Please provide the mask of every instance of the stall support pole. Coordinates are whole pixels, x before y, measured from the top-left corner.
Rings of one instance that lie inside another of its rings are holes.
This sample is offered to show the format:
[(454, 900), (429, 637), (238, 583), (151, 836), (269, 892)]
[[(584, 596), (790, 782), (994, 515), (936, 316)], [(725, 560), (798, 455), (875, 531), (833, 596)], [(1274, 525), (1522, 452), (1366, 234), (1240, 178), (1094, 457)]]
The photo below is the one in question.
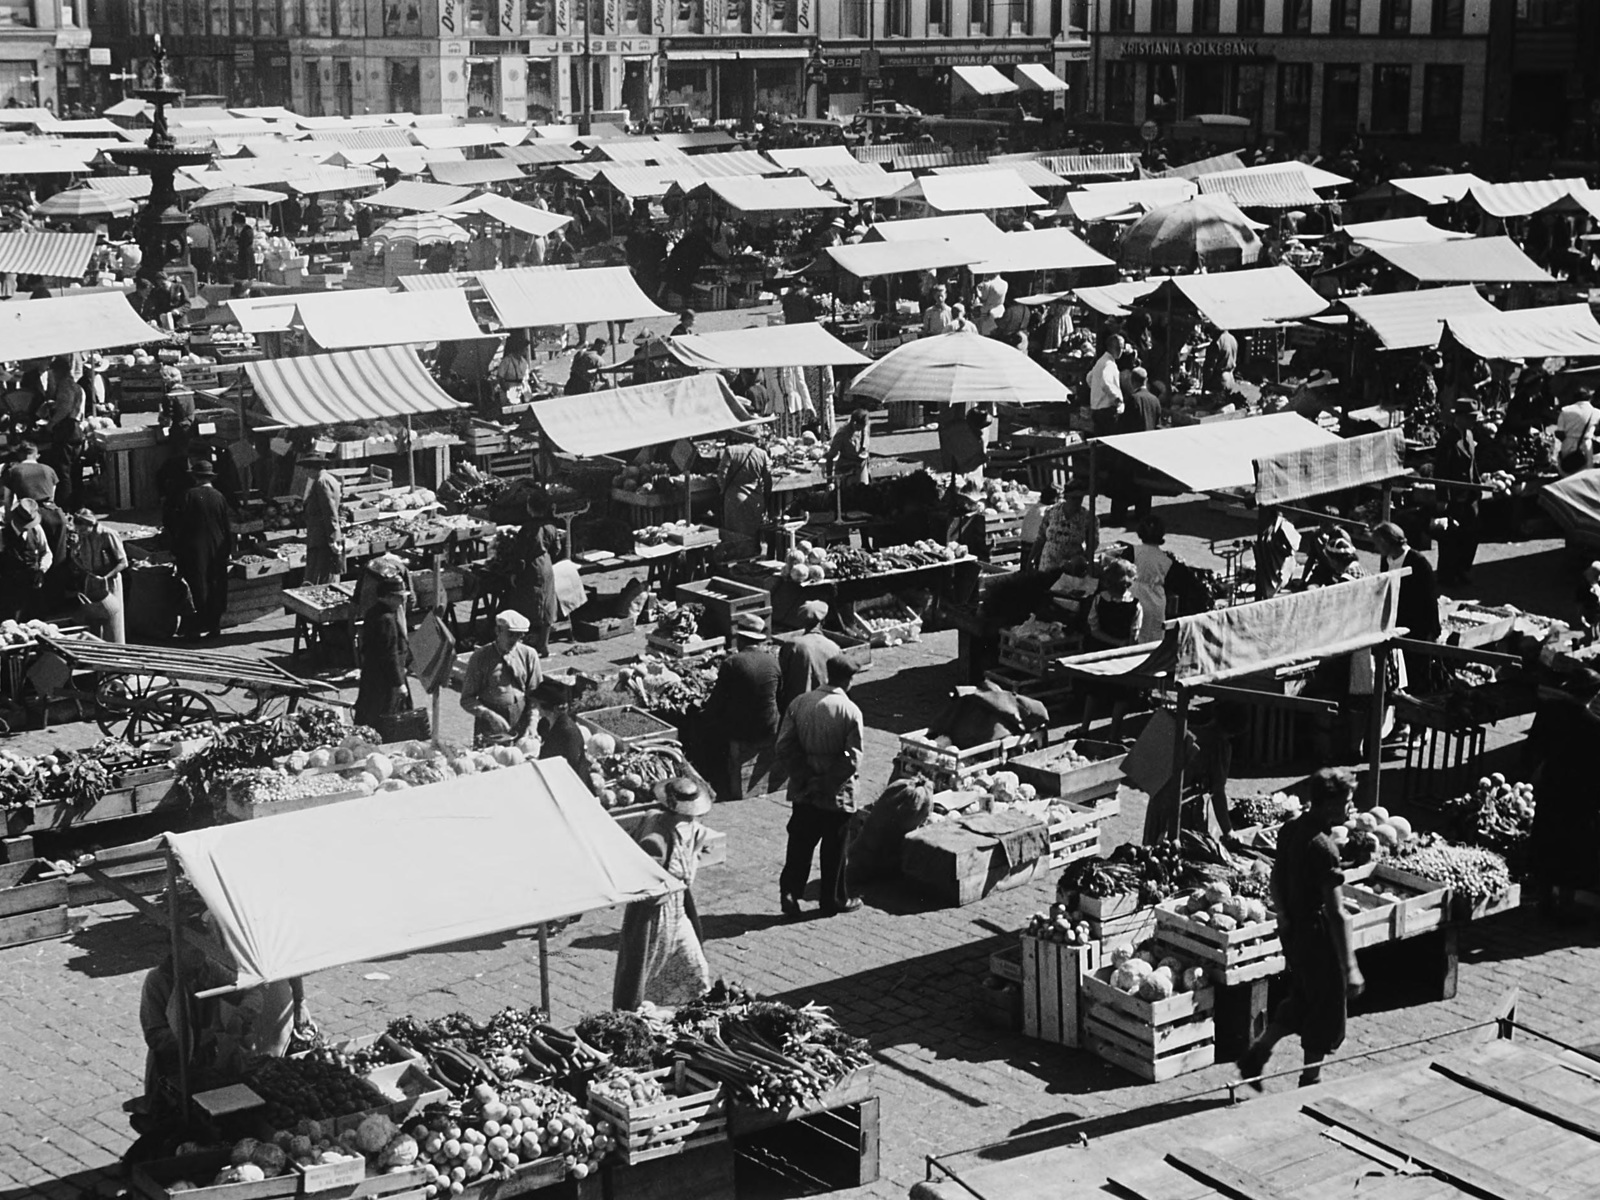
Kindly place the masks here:
[(1374, 681), (1367, 736), (1367, 743), (1370, 780), (1369, 808), (1379, 803), (1381, 791), (1381, 774), (1383, 749), (1382, 736), (1384, 712), (1386, 703), (1387, 659), (1390, 648), (1386, 643), (1372, 648), (1374, 663)]
[[(1090, 557), (1097, 556), (1099, 544), (1099, 526), (1097, 512), (1098, 493), (1097, 489), (1099, 462), (1099, 444), (1097, 440), (1090, 443), (1089, 456), (1087, 508), (1090, 518)], [(1070, 468), (1065, 483), (1066, 487), (1071, 487)]]
[(407, 485), (410, 490), (415, 490), (416, 486), (414, 439), (411, 417), (408, 413), (405, 418), (406, 455), (407, 467)]
[(551, 1016), (551, 1006), (550, 981), (548, 955), (548, 924), (540, 924), (538, 928), (540, 995), (540, 1004), (548, 1020)]
[(1182, 829), (1182, 809), (1185, 781), (1187, 726), (1191, 694), (1188, 689), (1179, 689), (1176, 700), (1172, 782), (1175, 810), (1170, 828)]
[[(431, 716), (432, 743), (437, 749), (441, 744), (442, 696), (444, 690), (442, 686), (434, 689), (432, 693)], [(450, 608), (442, 587), (441, 555), (434, 555), (433, 560), (432, 571), (434, 603), (435, 611)]]
[(1392, 481), (1385, 480), (1381, 486), (1381, 521), (1388, 522), (1392, 520), (1393, 493)]
[(189, 1061), (189, 1000), (181, 950), (182, 936), (178, 894), (178, 876), (176, 860), (169, 848), (166, 853), (166, 878), (165, 882), (167, 919), (169, 931), (169, 950), (173, 958), (174, 980), (174, 994), (177, 998), (176, 1015), (178, 1050), (178, 1079), (183, 1116), (187, 1118), (190, 1100)]

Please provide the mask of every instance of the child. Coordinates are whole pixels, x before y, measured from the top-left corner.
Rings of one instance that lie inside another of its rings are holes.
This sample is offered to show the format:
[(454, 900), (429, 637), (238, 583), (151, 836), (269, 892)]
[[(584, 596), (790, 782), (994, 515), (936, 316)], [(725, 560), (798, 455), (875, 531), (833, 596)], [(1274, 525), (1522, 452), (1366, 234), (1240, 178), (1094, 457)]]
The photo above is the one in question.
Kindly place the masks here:
[(1595, 642), (1600, 636), (1600, 561), (1594, 561), (1584, 569), (1578, 595), (1580, 617), (1589, 643)]
[(1060, 499), (1057, 489), (1051, 485), (1046, 485), (1041, 488), (1037, 502), (1029, 506), (1023, 517), (1020, 536), (1021, 542), (1021, 562), (1024, 569), (1033, 569), (1037, 563), (1038, 553), (1042, 547), (1041, 536), (1045, 512)]

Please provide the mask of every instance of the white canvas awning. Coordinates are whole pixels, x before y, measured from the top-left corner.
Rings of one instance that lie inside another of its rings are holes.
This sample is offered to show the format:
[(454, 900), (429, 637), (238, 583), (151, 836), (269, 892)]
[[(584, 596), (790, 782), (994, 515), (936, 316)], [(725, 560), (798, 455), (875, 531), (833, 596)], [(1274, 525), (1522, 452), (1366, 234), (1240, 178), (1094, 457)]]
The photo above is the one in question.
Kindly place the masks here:
[(698, 185), (709, 190), (733, 209), (743, 212), (775, 212), (842, 209), (844, 204), (820, 191), (808, 178), (799, 177), (765, 178), (737, 177), (722, 179), (708, 179)]
[(487, 193), (456, 204), (443, 211), (443, 215), (452, 216), (477, 214), (486, 216), (507, 226), (535, 236), (546, 236), (571, 222), (571, 216), (542, 209), (493, 193)]
[(536, 269), (510, 269), (477, 273), (479, 282), (501, 322), (507, 328), (527, 328), (642, 319), (672, 315), (656, 306), (639, 288), (629, 267), (605, 267), (571, 270), (557, 274)]
[(1370, 248), (1380, 245), (1410, 245), (1429, 244), (1471, 238), (1471, 234), (1441, 228), (1432, 224), (1424, 217), (1406, 217), (1394, 219), (1362, 222), (1347, 222), (1341, 229), (1353, 242)]
[(617, 166), (605, 164), (598, 171), (597, 178), (627, 199), (659, 198), (665, 195), (675, 181), (671, 168), (656, 166)]
[(439, 184), (472, 187), (498, 182), (520, 179), (525, 176), (516, 162), (503, 158), (487, 159), (430, 161), (427, 170)]
[(844, 270), (858, 278), (872, 278), (909, 272), (969, 265), (989, 253), (993, 245), (983, 243), (967, 246), (954, 242), (930, 239), (910, 242), (867, 242), (828, 247), (827, 254)]
[(888, 198), (901, 191), (913, 181), (914, 176), (909, 172), (885, 171), (879, 168), (872, 172), (851, 171), (829, 176), (820, 180), (813, 174), (813, 181), (832, 189), (841, 200), (851, 202)]
[(409, 346), (388, 346), (280, 359), (249, 361), (244, 365), (255, 395), (272, 422), (287, 426), (301, 428), (454, 410), (462, 406), (442, 390)]
[(985, 248), (987, 256), (973, 266), (973, 270), (985, 274), (1053, 270), (1072, 270), (1115, 266), (1114, 261), (1096, 251), (1069, 230), (1054, 228), (1003, 233), (997, 243)]
[(1085, 222), (1093, 222), (1135, 210), (1145, 211), (1190, 199), (1197, 194), (1197, 186), (1190, 180), (1179, 178), (1151, 178), (1145, 179), (1089, 184), (1082, 191), (1067, 192), (1058, 211), (1072, 215)]
[(885, 242), (937, 240), (968, 243), (979, 240), (992, 242), (1002, 237), (1002, 231), (986, 216), (980, 213), (967, 213), (957, 215), (876, 222), (870, 232)]
[(1297, 161), (1286, 161), (1246, 167), (1240, 166), (1213, 171), (1202, 172), (1200, 178), (1236, 178), (1259, 177), (1282, 173), (1301, 179), (1312, 189), (1330, 188), (1351, 184), (1351, 179), (1311, 164)]
[(299, 321), (316, 344), (326, 350), (376, 346), (411, 345), (482, 337), (483, 332), (471, 313), (464, 290), (442, 290), (418, 293), (390, 292), (369, 288), (335, 292), (311, 293), (295, 297)]
[(731, 390), (721, 374), (697, 374), (688, 377), (537, 402), (530, 409), (549, 439), (563, 451), (583, 457), (618, 453), (674, 441), (726, 432), (754, 423), (758, 419)]
[(1381, 346), (1387, 350), (1437, 347), (1446, 320), (1467, 316), (1489, 316), (1498, 312), (1472, 285), (1461, 285), (1411, 291), (1346, 297), (1339, 302), (1375, 334)]
[(1035, 63), (1025, 63), (1015, 66), (1015, 81), (1022, 90), (1051, 93), (1066, 92), (1070, 86), (1052, 72), (1049, 67)]
[(850, 167), (857, 165), (847, 146), (840, 145), (769, 149), (766, 156), (774, 163), (787, 170), (802, 170), (809, 173), (815, 169), (838, 166)]
[(728, 178), (781, 175), (787, 169), (777, 165), (756, 151), (740, 150), (729, 150), (720, 152), (695, 155), (671, 164), (674, 176), (681, 180), (695, 177), (706, 178)]
[(123, 293), (113, 291), (74, 294), (52, 299), (16, 300), (0, 303), (0, 361), (25, 360), (79, 352), (148, 344), (167, 340), (166, 335), (155, 330), (138, 317)]
[(1470, 352), (1487, 359), (1591, 358), (1600, 356), (1600, 327), (1587, 303), (1571, 304), (1447, 318), (1446, 325), (1452, 337)]
[(1033, 160), (1018, 160), (999, 164), (987, 163), (942, 166), (933, 168), (933, 175), (957, 175), (988, 174), (1000, 169), (1016, 175), (1025, 186), (1036, 189), (1055, 189), (1068, 187), (1067, 180), (1049, 171), (1043, 164)]
[(1093, 310), (1107, 316), (1119, 317), (1129, 315), (1133, 302), (1153, 292), (1164, 282), (1166, 277), (1151, 277), (1144, 280), (1123, 281), (1115, 284), (1100, 286), (1083, 286), (1072, 289), (1079, 300)]
[(358, 203), (372, 207), (389, 208), (415, 212), (437, 212), (467, 199), (473, 190), (468, 187), (456, 187), (411, 180), (403, 180), (374, 195), (361, 199)]
[(299, 295), (250, 297), (228, 299), (224, 302), (242, 332), (253, 334), (285, 332), (293, 328), (298, 310), (297, 303)]
[(1568, 178), (1497, 183), (1479, 182), (1472, 187), (1469, 194), (1473, 200), (1487, 215), (1499, 218), (1527, 216), (1559, 203), (1574, 193), (1590, 191), (1587, 182), (1581, 178)]
[(701, 370), (732, 370), (818, 366), (865, 366), (871, 361), (813, 322), (772, 326), (762, 326), (722, 332), (673, 336), (667, 340), (668, 350), (684, 364)]
[[(1302, 319), (1322, 312), (1329, 303), (1314, 291), (1292, 267), (1278, 266), (1198, 275), (1173, 276), (1160, 287), (1175, 289), (1202, 315), (1220, 329), (1233, 330), (1260, 328)], [(1145, 302), (1146, 306), (1159, 302), (1159, 289)]]
[(439, 128), (414, 128), (409, 135), (418, 145), (432, 149), (496, 146), (511, 144), (507, 134), (499, 127), (477, 124)]
[(950, 69), (954, 82), (979, 96), (991, 96), (1009, 94), (1019, 90), (1017, 85), (1007, 78), (995, 67), (988, 65), (956, 66)]
[(992, 210), (1015, 208), (1035, 209), (1048, 207), (1048, 202), (1024, 183), (1015, 171), (997, 168), (983, 173), (952, 175), (930, 175), (919, 178), (892, 198), (902, 200), (923, 200), (930, 207), (942, 213), (982, 212)]
[(0, 176), (27, 175), (79, 174), (87, 170), (86, 163), (93, 153), (92, 147), (88, 155), (65, 147), (22, 144), (0, 146)]
[(1310, 185), (1303, 172), (1278, 171), (1259, 174), (1233, 172), (1200, 176), (1198, 184), (1202, 195), (1224, 195), (1240, 208), (1309, 209), (1326, 203)]
[[(499, 933), (505, 933), (677, 891), (683, 886), (647, 856), (595, 800), (563, 759), (545, 759), (535, 763), (254, 821), (167, 835), (167, 843), (209, 911), (218, 935), (237, 966), (237, 988), (299, 977), (349, 963), (376, 960)], [(433, 869), (426, 887), (395, 887), (394, 865), (414, 858), (421, 847)], [(293, 886), (285, 886), (284, 863), (297, 863)]]
[(1192, 493), (1255, 487), (1255, 461), (1285, 452), (1338, 442), (1338, 437), (1294, 413), (1283, 413), (1189, 426), (1101, 437), (1097, 441), (1174, 480)]
[(1459, 201), (1475, 188), (1485, 186), (1485, 181), (1471, 173), (1460, 173), (1390, 180), (1391, 186), (1419, 199), (1429, 207)]
[(1535, 263), (1508, 237), (1475, 238), (1421, 245), (1377, 245), (1372, 250), (1400, 271), (1423, 283), (1551, 283), (1554, 279)]

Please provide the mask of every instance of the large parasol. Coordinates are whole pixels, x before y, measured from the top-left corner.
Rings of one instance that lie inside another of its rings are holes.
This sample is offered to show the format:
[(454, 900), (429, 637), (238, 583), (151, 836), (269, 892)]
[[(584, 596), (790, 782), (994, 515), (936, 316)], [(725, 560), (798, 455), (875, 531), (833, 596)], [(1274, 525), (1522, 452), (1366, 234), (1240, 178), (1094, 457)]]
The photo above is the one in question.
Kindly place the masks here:
[(38, 205), (34, 211), (38, 217), (50, 219), (71, 219), (101, 217), (121, 217), (133, 213), (137, 207), (132, 200), (112, 195), (87, 187), (78, 187), (55, 194)]
[(196, 209), (248, 204), (271, 204), (282, 203), (286, 198), (285, 194), (279, 192), (245, 186), (226, 186), (209, 191), (206, 195), (192, 203), (191, 209)]
[(1064, 383), (1012, 346), (968, 331), (921, 338), (899, 347), (863, 370), (849, 386), (850, 393), (883, 402), (915, 402), (936, 404), (983, 403), (1020, 404), (1068, 400), (1070, 392)]
[(1128, 228), (1119, 245), (1118, 258), (1123, 265), (1186, 271), (1253, 264), (1263, 248), (1256, 231), (1264, 227), (1249, 219), (1231, 200), (1219, 195), (1204, 195), (1155, 208)]
[(375, 243), (415, 242), (418, 246), (442, 242), (463, 243), (471, 239), (468, 231), (448, 218), (436, 213), (414, 213), (388, 222), (373, 233), (371, 239)]

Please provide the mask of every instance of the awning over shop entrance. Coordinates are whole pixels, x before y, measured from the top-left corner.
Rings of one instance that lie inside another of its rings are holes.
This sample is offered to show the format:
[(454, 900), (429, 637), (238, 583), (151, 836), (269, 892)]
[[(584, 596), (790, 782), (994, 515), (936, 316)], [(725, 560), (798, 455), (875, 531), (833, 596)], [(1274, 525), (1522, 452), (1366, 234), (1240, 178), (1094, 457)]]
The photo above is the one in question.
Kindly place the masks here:
[(278, 424), (299, 428), (445, 411), (460, 407), (433, 379), (412, 349), (401, 345), (272, 360), (257, 360), (246, 363), (246, 371), (256, 396), (270, 418)]
[(1068, 91), (1069, 85), (1057, 76), (1047, 67), (1041, 64), (1026, 63), (1015, 66), (1015, 81), (1021, 90), (1052, 93)]
[(531, 406), (533, 415), (552, 442), (565, 452), (584, 457), (618, 453), (682, 439), (709, 436), (755, 423), (758, 418), (734, 395), (722, 375), (698, 374), (688, 377), (537, 402)]
[(151, 328), (139, 318), (121, 292), (98, 292), (47, 299), (10, 301), (0, 305), (0, 361), (26, 360), (76, 352), (147, 344), (167, 340), (166, 335)]
[(639, 288), (629, 267), (603, 267), (554, 272), (534, 269), (513, 269), (479, 272), (477, 278), (501, 322), (507, 328), (527, 328), (641, 319), (671, 315), (654, 304)]
[(1009, 80), (995, 67), (987, 65), (955, 66), (951, 70), (954, 82), (979, 96), (990, 96), (1008, 94), (1019, 90), (1018, 85)]
[(1292, 412), (1144, 432), (1113, 435), (1097, 439), (1100, 444), (1124, 454), (1174, 480), (1189, 491), (1200, 492), (1255, 487), (1255, 461), (1278, 454), (1338, 442), (1338, 437)]

